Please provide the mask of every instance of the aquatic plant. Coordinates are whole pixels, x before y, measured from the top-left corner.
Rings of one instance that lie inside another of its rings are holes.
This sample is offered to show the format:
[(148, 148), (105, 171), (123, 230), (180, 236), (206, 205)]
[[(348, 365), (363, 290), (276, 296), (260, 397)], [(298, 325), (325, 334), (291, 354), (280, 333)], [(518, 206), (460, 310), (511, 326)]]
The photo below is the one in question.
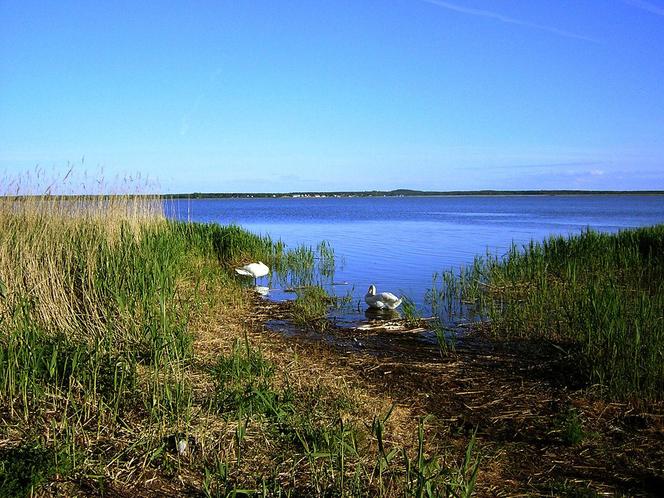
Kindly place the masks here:
[(301, 245), (286, 251), (282, 241), (275, 245), (278, 250), (273, 258), (276, 283), (288, 288), (321, 287), (329, 285), (333, 282), (336, 266), (335, 254), (329, 243), (323, 241), (315, 247)]
[(322, 287), (315, 286), (299, 289), (297, 292), (297, 297), (293, 304), (292, 311), (293, 319), (296, 324), (321, 330), (325, 329), (329, 324), (327, 319), (329, 308), (335, 303), (335, 299), (330, 296)]
[(421, 313), (417, 307), (413, 299), (406, 295), (403, 295), (401, 299), (402, 299), (402, 303), (401, 310), (403, 314), (406, 326), (409, 327), (413, 327), (418, 325), (422, 318)]

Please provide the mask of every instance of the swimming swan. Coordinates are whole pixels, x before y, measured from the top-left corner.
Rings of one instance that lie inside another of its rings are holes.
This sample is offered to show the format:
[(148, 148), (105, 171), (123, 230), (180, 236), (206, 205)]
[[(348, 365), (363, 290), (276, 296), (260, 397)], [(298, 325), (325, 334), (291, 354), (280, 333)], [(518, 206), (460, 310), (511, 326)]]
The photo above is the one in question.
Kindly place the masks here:
[(365, 296), (365, 301), (369, 306), (371, 308), (380, 309), (384, 309), (386, 308), (392, 310), (398, 307), (402, 303), (402, 299), (389, 292), (383, 292), (379, 294), (376, 294), (376, 289), (375, 285), (371, 285), (368, 290), (367, 294)]
[(236, 268), (235, 271), (240, 275), (253, 277), (256, 283), (256, 278), (262, 277), (266, 275), (270, 272), (269, 267), (260, 261), (256, 263), (251, 263), (246, 265), (241, 268)]

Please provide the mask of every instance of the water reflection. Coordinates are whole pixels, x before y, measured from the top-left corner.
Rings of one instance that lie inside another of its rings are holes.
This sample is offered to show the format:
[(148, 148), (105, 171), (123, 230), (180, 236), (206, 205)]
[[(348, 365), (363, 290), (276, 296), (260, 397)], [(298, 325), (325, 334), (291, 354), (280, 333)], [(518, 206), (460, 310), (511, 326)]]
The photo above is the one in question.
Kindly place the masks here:
[(379, 309), (369, 307), (365, 310), (364, 315), (367, 321), (386, 321), (398, 319), (402, 318), (401, 312), (387, 308)]
[(254, 289), (259, 295), (263, 296), (267, 296), (269, 293), (270, 292), (270, 288), (266, 286), (255, 286)]

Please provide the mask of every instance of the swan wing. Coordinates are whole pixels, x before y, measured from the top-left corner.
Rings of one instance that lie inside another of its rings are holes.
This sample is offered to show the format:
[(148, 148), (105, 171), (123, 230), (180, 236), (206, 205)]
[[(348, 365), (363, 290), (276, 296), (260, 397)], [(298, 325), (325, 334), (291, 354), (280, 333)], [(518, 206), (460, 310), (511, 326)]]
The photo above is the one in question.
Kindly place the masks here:
[(234, 269), (238, 274), (252, 277), (257, 278), (267, 275), (269, 272), (269, 267), (261, 262), (256, 263), (251, 263), (246, 265), (241, 268)]
[(257, 277), (261, 277), (267, 275), (269, 272), (269, 268), (264, 263), (260, 262), (256, 263), (252, 263), (248, 266), (253, 276)]
[(257, 264), (256, 273), (260, 273), (260, 276), (263, 276), (267, 275), (270, 271), (269, 267), (265, 264), (264, 263), (259, 261)]
[(365, 297), (365, 301), (369, 307), (373, 308), (380, 309), (384, 308), (386, 306), (384, 302), (382, 301), (381, 300), (379, 296), (371, 295), (367, 294)]
[(398, 299), (397, 301), (388, 303), (387, 306), (389, 309), (393, 310), (397, 308), (402, 302), (402, 299)]
[(389, 292), (381, 292), (377, 297), (382, 301), (388, 303), (394, 303), (401, 300), (398, 297), (393, 294)]

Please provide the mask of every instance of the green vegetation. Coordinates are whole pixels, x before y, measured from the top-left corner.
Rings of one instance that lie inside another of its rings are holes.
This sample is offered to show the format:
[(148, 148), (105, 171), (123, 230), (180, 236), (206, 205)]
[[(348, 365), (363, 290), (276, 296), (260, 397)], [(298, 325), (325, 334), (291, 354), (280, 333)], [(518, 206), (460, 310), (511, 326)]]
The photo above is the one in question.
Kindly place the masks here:
[(296, 288), (319, 287), (327, 283), (331, 283), (334, 277), (335, 269), (335, 257), (334, 252), (328, 242), (320, 242), (316, 248), (305, 246), (300, 246), (287, 251), (283, 251), (283, 245), (280, 241), (275, 246), (280, 249), (277, 255), (273, 260), (274, 273), (281, 283)]
[(335, 303), (335, 299), (330, 296), (323, 288), (316, 286), (312, 287), (306, 287), (297, 291), (297, 298), (293, 304), (293, 318), (296, 323), (301, 326), (322, 330), (329, 326), (328, 318), (328, 310)]
[(418, 422), (418, 434), (416, 451), (412, 455), (403, 448), (394, 447), (388, 450), (385, 444), (385, 426), (392, 412), (391, 408), (387, 413), (374, 418), (372, 425), (372, 431), (378, 442), (379, 456), (376, 466), (380, 488), (384, 490), (386, 473), (396, 461), (401, 459), (406, 471), (406, 488), (404, 492), (405, 496), (416, 497), (453, 497), (464, 498), (472, 496), (475, 487), (480, 460), (474, 453), (475, 443), (475, 436), (473, 435), (466, 449), (465, 455), (460, 465), (454, 468), (448, 467), (439, 455), (428, 456), (425, 449), (426, 438), (425, 433), (425, 424), (431, 417), (420, 418)]
[(585, 437), (582, 421), (579, 414), (576, 410), (571, 409), (560, 419), (562, 440), (565, 444), (572, 445), (576, 445), (582, 442)]
[(446, 297), (448, 309), (456, 307), (456, 311), (473, 311), (489, 319), (493, 336), (505, 339), (533, 339), (553, 342), (573, 358), (580, 375), (589, 382), (601, 386), (610, 397), (658, 400), (664, 398), (664, 273), (664, 225), (623, 231), (613, 235), (587, 231), (569, 238), (554, 237), (541, 243), (533, 243), (521, 249), (514, 246), (504, 258), (489, 257), (476, 259), (475, 264), (458, 272), (444, 274), (430, 294), (431, 301), (441, 303)]
[(401, 312), (402, 311), (406, 326), (411, 327), (416, 327), (420, 322), (422, 318), (421, 314), (416, 305), (414, 301), (408, 296), (404, 295), (402, 298)]
[[(430, 323), (438, 338), (440, 353), (412, 354), (422, 351), (419, 343), (401, 351), (396, 333), (377, 340), (386, 350), (368, 349), (350, 354), (318, 343), (281, 337), (263, 326), (270, 305), (256, 306), (256, 296), (232, 269), (260, 259), (272, 267), (271, 280), (297, 288), (298, 298), (291, 305), (279, 307), (276, 317), (321, 330), (332, 325), (326, 317), (331, 306), (349, 305), (352, 297), (333, 299), (322, 289), (334, 277), (334, 253), (328, 244), (288, 249), (280, 242), (251, 234), (239, 227), (171, 222), (163, 216), (161, 199), (147, 196), (65, 197), (0, 197), (0, 496), (108, 495), (281, 496), (471, 496), (476, 490), (500, 493), (505, 475), (523, 491), (592, 496), (597, 484), (579, 485), (575, 468), (540, 478), (534, 487), (518, 478), (532, 475), (531, 449), (562, 463), (571, 450), (600, 462), (624, 447), (636, 456), (619, 460), (630, 476), (645, 468), (662, 468), (648, 453), (656, 437), (638, 429), (661, 414), (640, 413), (631, 419), (613, 402), (598, 406), (567, 390), (545, 389), (537, 400), (539, 380), (513, 377), (513, 364), (494, 352), (488, 362), (456, 345), (448, 327), (461, 317), (489, 319), (495, 338), (552, 344), (587, 381), (602, 386), (611, 398), (662, 399), (664, 227), (656, 227), (607, 235), (590, 232), (568, 239), (557, 238), (512, 251), (504, 258), (477, 258), (472, 266), (437, 276), (427, 299), (442, 319)], [(617, 426), (626, 441), (647, 441), (638, 451), (611, 440)], [(412, 326), (422, 321), (413, 303), (405, 298), (403, 311)], [(331, 330), (329, 336), (355, 334), (354, 330)]]
[(49, 479), (57, 475), (65, 475), (72, 471), (72, 463), (65, 450), (59, 456), (54, 449), (42, 446), (38, 441), (31, 444), (27, 443), (20, 446), (0, 450), (0, 490), (3, 496), (21, 496), (32, 493)]
[[(466, 497), (472, 490), (477, 470), (476, 456), (459, 464), (443, 460), (442, 447), (425, 442), (424, 426), (429, 420), (421, 420), (414, 457), (411, 442), (403, 438), (387, 443), (388, 423), (382, 423), (380, 449), (366, 419), (366, 410), (334, 376), (326, 383), (298, 366), (298, 357), (277, 352), (258, 335), (250, 339), (252, 298), (232, 270), (235, 266), (260, 259), (276, 269), (279, 278), (311, 283), (333, 275), (333, 253), (328, 245), (288, 250), (281, 243), (250, 234), (238, 227), (172, 222), (163, 217), (161, 200), (145, 196), (77, 198), (44, 196), (0, 198), (0, 493), (4, 496), (129, 494), (133, 485), (142, 493), (226, 496), (244, 492), (265, 495), (321, 495), (436, 496), (442, 493)], [(316, 286), (304, 290), (296, 304), (305, 322), (318, 321), (326, 314), (328, 297)], [(473, 441), (467, 455), (475, 454)]]

